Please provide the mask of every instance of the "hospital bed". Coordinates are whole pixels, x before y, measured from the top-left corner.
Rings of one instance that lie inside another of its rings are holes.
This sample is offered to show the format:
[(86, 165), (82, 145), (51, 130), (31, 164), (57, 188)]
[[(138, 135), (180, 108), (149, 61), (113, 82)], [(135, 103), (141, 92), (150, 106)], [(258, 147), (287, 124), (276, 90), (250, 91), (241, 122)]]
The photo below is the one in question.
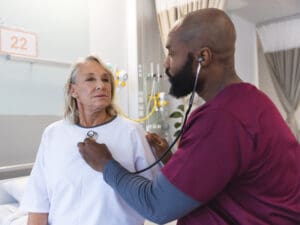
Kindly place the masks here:
[(0, 181), (0, 225), (26, 225), (27, 223), (27, 213), (19, 209), (19, 203), (22, 197), (22, 195), (25, 189), (28, 178), (28, 176), (24, 176), (26, 177), (20, 177), (1, 180)]
[[(2, 180), (0, 180), (0, 225), (27, 225), (27, 213), (19, 209), (19, 203), (25, 188), (27, 180), (28, 180), (28, 176), (21, 177), (13, 178)], [(146, 220), (145, 225), (155, 225), (155, 224)], [(166, 225), (175, 225), (176, 223), (175, 221)]]
[[(17, 177), (5, 179), (0, 180), (0, 225), (26, 225), (28, 216), (26, 212), (25, 212), (19, 208), (19, 204), (22, 198), (28, 180), (28, 176), (20, 176), (22, 177)], [(9, 171), (14, 170), (18, 170), (22, 167), (20, 166), (16, 167), (10, 167), (8, 168), (0, 167), (0, 174)], [(155, 225), (157, 224), (147, 221), (146, 220), (145, 225)], [(174, 222), (165, 225), (175, 225), (176, 223), (174, 220)], [(31, 167), (32, 165), (26, 165), (26, 167)], [(25, 164), (22, 164), (23, 168)]]
[(27, 225), (27, 213), (23, 211), (19, 208), (19, 203), (21, 199), (27, 184), (28, 176), (34, 163), (23, 163), (25, 164), (20, 164), (5, 166), (0, 166), (0, 225)]

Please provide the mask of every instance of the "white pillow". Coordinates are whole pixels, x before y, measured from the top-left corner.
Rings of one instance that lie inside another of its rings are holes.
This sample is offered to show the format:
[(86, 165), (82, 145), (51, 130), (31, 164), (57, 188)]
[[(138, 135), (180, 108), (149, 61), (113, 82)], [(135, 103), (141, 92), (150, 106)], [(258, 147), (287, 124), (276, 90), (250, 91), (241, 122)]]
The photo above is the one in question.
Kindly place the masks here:
[(28, 176), (24, 177), (20, 177), (12, 179), (10, 179), (2, 183), (2, 188), (13, 197), (15, 198), (17, 202), (20, 202), (21, 200), (26, 187), (28, 179)]

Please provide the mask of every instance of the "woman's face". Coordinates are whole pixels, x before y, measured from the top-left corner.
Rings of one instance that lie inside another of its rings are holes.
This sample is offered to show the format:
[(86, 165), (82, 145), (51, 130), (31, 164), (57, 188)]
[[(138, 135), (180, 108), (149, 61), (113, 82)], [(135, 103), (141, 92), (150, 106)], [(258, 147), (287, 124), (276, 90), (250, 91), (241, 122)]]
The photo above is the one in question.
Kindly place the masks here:
[(94, 61), (88, 61), (83, 64), (79, 66), (77, 75), (75, 79), (75, 83), (71, 84), (70, 93), (72, 97), (76, 98), (79, 110), (81, 109), (85, 111), (90, 113), (102, 111), (106, 109), (106, 107), (110, 105), (112, 100), (111, 91), (111, 77), (105, 70), (101, 65)]

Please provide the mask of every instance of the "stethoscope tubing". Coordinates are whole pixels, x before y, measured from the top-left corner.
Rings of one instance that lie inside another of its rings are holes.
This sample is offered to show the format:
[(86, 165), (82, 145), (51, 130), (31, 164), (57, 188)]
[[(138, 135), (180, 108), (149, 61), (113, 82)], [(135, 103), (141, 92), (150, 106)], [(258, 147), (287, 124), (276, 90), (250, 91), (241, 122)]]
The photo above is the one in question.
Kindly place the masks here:
[(201, 60), (199, 59), (196, 73), (196, 77), (194, 83), (192, 94), (190, 97), (189, 102), (189, 106), (185, 114), (184, 121), (181, 128), (180, 132), (170, 145), (160, 157), (153, 163), (147, 167), (143, 169), (135, 171), (136, 172), (131, 172), (131, 174), (138, 174), (146, 171), (150, 169), (160, 162), (171, 150), (173, 147), (177, 142), (181, 135), (183, 134), (185, 125), (189, 114), (193, 104), (194, 98), (194, 96), (196, 92), (198, 80), (201, 68), (201, 64), (202, 58)]

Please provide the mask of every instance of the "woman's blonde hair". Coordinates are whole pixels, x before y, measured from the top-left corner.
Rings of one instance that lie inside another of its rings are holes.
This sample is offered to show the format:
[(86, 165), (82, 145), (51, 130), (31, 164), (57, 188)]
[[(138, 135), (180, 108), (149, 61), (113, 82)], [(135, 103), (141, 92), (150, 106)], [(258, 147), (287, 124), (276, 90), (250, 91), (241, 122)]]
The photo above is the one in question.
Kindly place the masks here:
[(113, 116), (117, 115), (117, 111), (113, 103), (114, 95), (115, 90), (114, 77), (112, 73), (104, 63), (98, 58), (94, 56), (90, 55), (85, 58), (81, 59), (79, 59), (76, 63), (72, 65), (70, 74), (65, 85), (65, 90), (64, 94), (65, 100), (64, 119), (65, 118), (71, 121), (72, 123), (77, 124), (79, 123), (79, 114), (78, 110), (77, 101), (74, 97), (71, 96), (70, 92), (71, 84), (76, 83), (76, 78), (78, 74), (79, 67), (83, 64), (90, 61), (93, 61), (99, 64), (108, 73), (110, 77), (111, 91), (112, 100), (110, 105), (105, 109), (107, 114), (111, 116)]

